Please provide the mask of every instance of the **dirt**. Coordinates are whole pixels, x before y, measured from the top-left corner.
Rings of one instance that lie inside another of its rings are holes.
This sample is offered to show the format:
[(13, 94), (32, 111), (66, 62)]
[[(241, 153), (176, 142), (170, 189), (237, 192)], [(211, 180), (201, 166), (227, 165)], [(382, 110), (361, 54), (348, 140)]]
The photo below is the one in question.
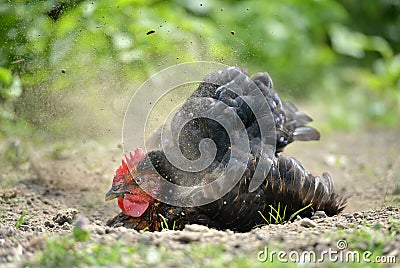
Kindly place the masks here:
[[(247, 233), (235, 233), (231, 231), (219, 231), (196, 225), (189, 225), (182, 231), (170, 231), (155, 233), (146, 232), (142, 233), (124, 228), (110, 228), (104, 225), (108, 219), (117, 214), (119, 210), (115, 202), (104, 202), (104, 196), (110, 185), (115, 170), (119, 165), (122, 153), (118, 142), (83, 142), (61, 146), (55, 145), (44, 147), (26, 146), (27, 153), (30, 157), (28, 162), (18, 166), (3, 165), (0, 174), (0, 252), (0, 266), (15, 267), (32, 258), (41, 248), (44, 238), (60, 235), (69, 235), (73, 228), (73, 223), (77, 215), (81, 215), (89, 220), (89, 227), (95, 240), (109, 240), (122, 239), (128, 243), (146, 243), (152, 245), (162, 245), (172, 250), (183, 250), (193, 244), (224, 244), (227, 254), (244, 253), (256, 256), (266, 246), (272, 245), (287, 250), (314, 250), (319, 252), (325, 249), (337, 247), (338, 232), (342, 232), (344, 237), (361, 229), (365, 226), (372, 226), (387, 233), (391, 233), (392, 222), (400, 220), (400, 145), (397, 141), (400, 131), (392, 130), (370, 130), (350, 133), (334, 133), (324, 136), (320, 142), (299, 143), (289, 146), (285, 153), (298, 158), (308, 170), (314, 174), (319, 174), (328, 170), (334, 178), (337, 193), (350, 197), (347, 208), (342, 215), (327, 218), (322, 212), (311, 219), (300, 219), (284, 225), (267, 225), (253, 230)], [(383, 254), (395, 256), (400, 262), (400, 235), (398, 229), (387, 242), (382, 250)], [(369, 242), (361, 239), (347, 246), (357, 248), (366, 248), (356, 244)], [(27, 221), (23, 223), (21, 215), (25, 212)]]

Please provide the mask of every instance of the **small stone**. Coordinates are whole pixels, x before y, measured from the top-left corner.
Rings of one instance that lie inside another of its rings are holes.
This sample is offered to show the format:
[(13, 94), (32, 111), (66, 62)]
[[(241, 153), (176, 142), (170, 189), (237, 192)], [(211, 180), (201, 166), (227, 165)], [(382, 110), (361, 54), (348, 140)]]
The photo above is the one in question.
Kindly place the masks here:
[(326, 218), (327, 216), (325, 212), (323, 211), (316, 211), (313, 216), (320, 218)]
[(266, 235), (263, 235), (258, 233), (257, 232), (255, 236), (257, 240), (265, 241), (268, 240), (265, 236)]
[(95, 232), (100, 235), (104, 235), (106, 232), (107, 231), (103, 228), (99, 226), (96, 226), (94, 229)]
[(300, 220), (300, 225), (307, 228), (314, 227), (318, 226), (317, 225), (316, 223), (308, 218), (303, 218), (305, 219)]
[(297, 215), (295, 221), (301, 221), (302, 220), (301, 216)]

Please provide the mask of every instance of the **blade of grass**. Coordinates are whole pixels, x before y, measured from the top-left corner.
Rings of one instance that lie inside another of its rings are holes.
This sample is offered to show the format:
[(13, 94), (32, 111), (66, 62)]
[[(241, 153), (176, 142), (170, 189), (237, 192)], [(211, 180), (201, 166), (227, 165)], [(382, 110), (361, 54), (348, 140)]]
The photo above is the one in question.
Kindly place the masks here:
[(304, 210), (312, 206), (312, 203), (310, 203), (310, 204), (300, 209), (294, 213), (290, 216), (289, 221), (290, 221), (297, 215)]
[(263, 218), (266, 223), (267, 221), (267, 224), (271, 224), (270, 223), (262, 213), (263, 212), (259, 211), (258, 212), (262, 218)]

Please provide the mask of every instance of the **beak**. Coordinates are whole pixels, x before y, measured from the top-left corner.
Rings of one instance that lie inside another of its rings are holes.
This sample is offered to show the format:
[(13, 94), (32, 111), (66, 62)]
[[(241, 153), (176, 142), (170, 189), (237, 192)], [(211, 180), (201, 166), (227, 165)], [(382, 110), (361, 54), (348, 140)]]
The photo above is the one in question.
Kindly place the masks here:
[(117, 190), (113, 187), (106, 193), (105, 197), (105, 201), (109, 201), (119, 197), (123, 196), (124, 192), (121, 192)]

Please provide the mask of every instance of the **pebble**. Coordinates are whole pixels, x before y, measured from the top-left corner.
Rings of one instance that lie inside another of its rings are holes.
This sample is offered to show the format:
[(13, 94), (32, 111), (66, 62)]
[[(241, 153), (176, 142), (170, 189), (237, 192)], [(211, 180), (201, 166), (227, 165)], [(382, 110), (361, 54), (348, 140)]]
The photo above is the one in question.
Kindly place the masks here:
[(100, 235), (104, 235), (106, 232), (105, 228), (99, 226), (95, 226), (94, 229), (95, 232)]
[(268, 240), (266, 236), (262, 234), (256, 233), (255, 236), (257, 240), (266, 241)]
[(327, 216), (325, 212), (323, 211), (316, 211), (313, 216), (313, 217), (322, 218), (327, 218)]
[(300, 225), (307, 228), (314, 227), (318, 226), (317, 225), (316, 223), (308, 218), (303, 218), (305, 219), (300, 220)]

